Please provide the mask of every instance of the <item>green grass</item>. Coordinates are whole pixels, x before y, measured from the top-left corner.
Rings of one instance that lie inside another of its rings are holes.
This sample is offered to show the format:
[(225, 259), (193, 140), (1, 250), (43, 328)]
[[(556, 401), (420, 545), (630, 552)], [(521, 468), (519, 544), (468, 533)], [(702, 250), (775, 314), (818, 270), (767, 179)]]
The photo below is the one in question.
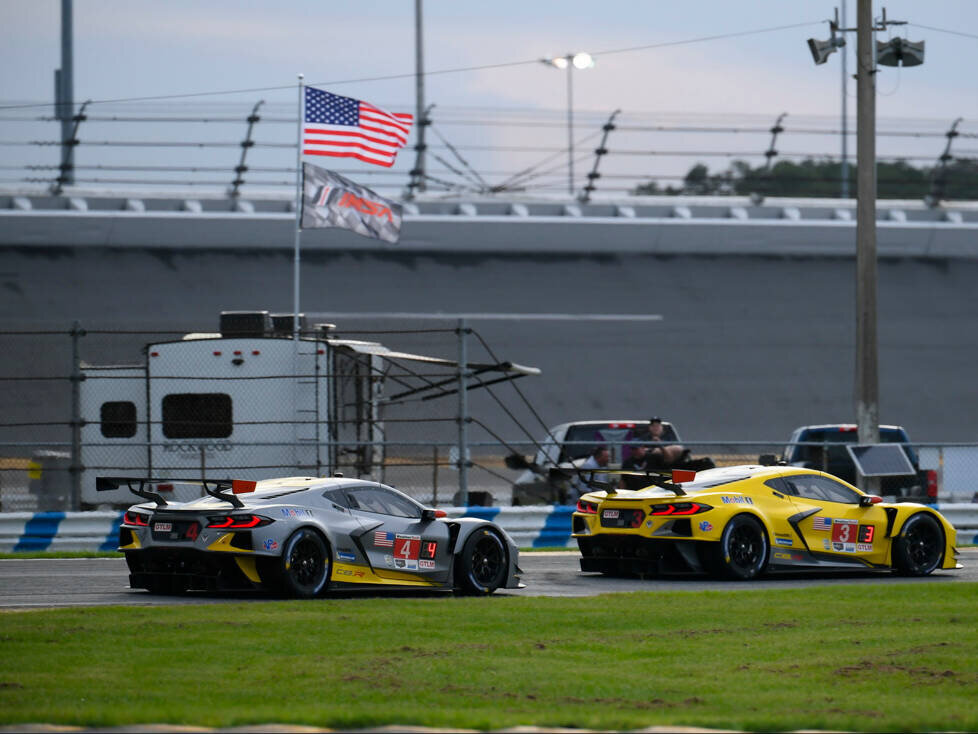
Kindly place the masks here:
[(394, 724), (487, 729), (529, 724), (607, 729), (686, 725), (747, 730), (825, 729), (857, 731), (978, 730), (978, 584), (925, 582), (911, 585), (856, 585), (792, 589), (618, 594), (584, 598), (402, 596), (333, 598), (311, 602), (263, 602), (127, 608), (103, 607), (3, 613), (0, 620), (0, 724), (49, 723), (100, 728), (150, 722), (225, 727), (271, 722), (343, 729)]

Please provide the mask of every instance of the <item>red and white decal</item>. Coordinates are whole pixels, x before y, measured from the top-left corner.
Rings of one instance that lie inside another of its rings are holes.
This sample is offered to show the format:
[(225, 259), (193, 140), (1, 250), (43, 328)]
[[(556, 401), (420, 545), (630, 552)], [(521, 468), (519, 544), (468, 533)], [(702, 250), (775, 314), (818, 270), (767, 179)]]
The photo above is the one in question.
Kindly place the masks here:
[(606, 519), (618, 519), (620, 514), (618, 509), (605, 509), (602, 513), (602, 517)]
[(842, 519), (834, 519), (832, 526), (832, 541), (836, 543), (854, 543), (856, 539), (858, 523), (856, 520)]
[(405, 535), (397, 534), (394, 543), (394, 558), (405, 560), (417, 560), (420, 554), (421, 540), (420, 536), (412, 535)]

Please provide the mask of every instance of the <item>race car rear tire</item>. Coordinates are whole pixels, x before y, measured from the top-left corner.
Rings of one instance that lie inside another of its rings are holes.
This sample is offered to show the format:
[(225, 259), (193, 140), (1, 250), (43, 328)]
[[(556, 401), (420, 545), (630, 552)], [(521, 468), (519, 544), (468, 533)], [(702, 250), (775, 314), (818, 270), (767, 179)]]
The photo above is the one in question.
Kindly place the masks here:
[(893, 548), (893, 560), (895, 569), (899, 574), (907, 576), (922, 576), (930, 574), (940, 566), (943, 558), (945, 543), (944, 534), (937, 520), (927, 512), (920, 512), (911, 516), (904, 525), (899, 537), (895, 540)]
[(742, 514), (731, 519), (725, 527), (719, 543), (711, 543), (705, 547), (705, 566), (717, 577), (736, 580), (749, 580), (757, 577), (763, 572), (767, 564), (769, 545), (766, 531), (760, 522), (750, 515)]
[(306, 599), (318, 596), (325, 592), (329, 583), (331, 572), (331, 554), (327, 543), (318, 532), (310, 528), (301, 528), (292, 534), (284, 544), (282, 554), (278, 558), (272, 569), (273, 583), (280, 592), (290, 597)]
[(456, 561), (457, 577), (457, 591), (464, 594), (479, 595), (491, 594), (505, 583), (508, 567), (508, 557), (504, 542), (496, 532), (487, 528), (480, 528), (472, 533), (467, 539)]

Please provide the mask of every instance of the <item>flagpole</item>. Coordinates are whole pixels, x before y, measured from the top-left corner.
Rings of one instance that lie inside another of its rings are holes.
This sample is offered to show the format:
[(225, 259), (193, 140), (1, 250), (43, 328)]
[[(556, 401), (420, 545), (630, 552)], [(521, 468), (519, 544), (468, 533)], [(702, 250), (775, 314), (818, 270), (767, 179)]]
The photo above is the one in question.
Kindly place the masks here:
[(296, 179), (295, 222), (294, 234), (293, 305), (293, 336), (295, 342), (299, 341), (300, 285), (300, 237), (301, 229), (302, 197), (302, 137), (304, 118), (304, 74), (298, 73), (298, 110), (296, 164), (297, 168)]

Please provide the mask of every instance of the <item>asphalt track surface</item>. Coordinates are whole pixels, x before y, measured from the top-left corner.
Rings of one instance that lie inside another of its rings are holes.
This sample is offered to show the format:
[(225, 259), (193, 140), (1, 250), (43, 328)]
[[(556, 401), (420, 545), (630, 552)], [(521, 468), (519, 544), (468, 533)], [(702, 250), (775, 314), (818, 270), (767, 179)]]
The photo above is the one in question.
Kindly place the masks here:
[[(592, 596), (601, 594), (646, 591), (753, 590), (849, 584), (919, 584), (978, 582), (978, 547), (959, 550), (960, 569), (939, 571), (924, 578), (904, 578), (887, 573), (865, 572), (778, 573), (747, 583), (717, 581), (701, 577), (684, 576), (655, 579), (618, 579), (579, 571), (579, 554), (575, 552), (542, 552), (522, 554), (520, 560), (526, 588), (519, 590), (499, 590), (499, 595), (569, 597)], [(92, 559), (18, 559), (0, 560), (0, 609), (11, 610), (115, 605), (130, 606), (231, 603), (268, 601), (269, 596), (257, 593), (194, 593), (181, 596), (163, 596), (129, 588), (126, 565), (123, 559), (96, 558)], [(390, 591), (331, 591), (327, 598), (341, 599), (368, 594), (391, 595)], [(393, 592), (403, 594), (432, 596), (431, 592)]]

